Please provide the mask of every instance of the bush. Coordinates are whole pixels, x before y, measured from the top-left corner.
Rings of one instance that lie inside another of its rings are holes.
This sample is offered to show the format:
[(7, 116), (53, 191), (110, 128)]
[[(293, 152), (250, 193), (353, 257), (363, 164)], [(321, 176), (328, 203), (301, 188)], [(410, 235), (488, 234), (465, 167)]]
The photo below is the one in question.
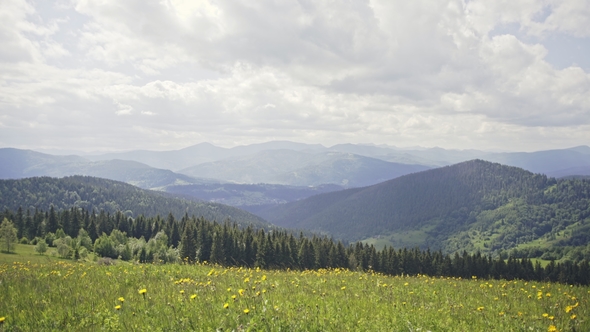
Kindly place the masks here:
[(29, 243), (28, 239), (26, 237), (22, 237), (19, 242), (20, 244), (24, 244), (28, 245)]
[(115, 247), (114, 248), (113, 242), (104, 232), (95, 242), (94, 246), (94, 250), (96, 254), (102, 257), (104, 257), (117, 258), (118, 254)]
[(36, 245), (35, 246), (35, 251), (40, 254), (42, 255), (47, 251), (48, 247), (46, 242), (44, 241), (38, 241)]

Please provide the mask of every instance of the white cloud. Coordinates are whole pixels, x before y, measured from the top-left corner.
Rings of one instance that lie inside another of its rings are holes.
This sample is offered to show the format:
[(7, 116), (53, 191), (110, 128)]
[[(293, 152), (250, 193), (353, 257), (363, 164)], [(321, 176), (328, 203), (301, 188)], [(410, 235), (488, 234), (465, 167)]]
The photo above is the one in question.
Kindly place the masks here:
[[(590, 144), (584, 132), (590, 124), (590, 75), (578, 66), (558, 69), (545, 60), (549, 51), (542, 41), (555, 32), (578, 37), (590, 37), (589, 5), (585, 0), (445, 1), (390, 1), (381, 0), (342, 2), (319, 1), (247, 2), (234, 1), (142, 0), (78, 0), (55, 7), (50, 13), (38, 3), (10, 0), (0, 8), (0, 42), (8, 47), (0, 48), (0, 109), (3, 128), (0, 145), (35, 147), (41, 136), (44, 147), (79, 144), (70, 148), (105, 148), (122, 149), (183, 146), (203, 141), (225, 144), (256, 142), (272, 139), (286, 139), (332, 144), (344, 141), (474, 148), (514, 148), (515, 137), (523, 149)], [(497, 33), (499, 27), (514, 24), (519, 33)], [(55, 130), (62, 123), (71, 130)]]

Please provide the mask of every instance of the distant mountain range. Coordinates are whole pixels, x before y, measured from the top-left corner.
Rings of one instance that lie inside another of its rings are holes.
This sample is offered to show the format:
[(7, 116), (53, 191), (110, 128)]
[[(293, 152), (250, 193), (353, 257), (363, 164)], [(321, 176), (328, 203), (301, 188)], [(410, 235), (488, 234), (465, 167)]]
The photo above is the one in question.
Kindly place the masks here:
[(561, 255), (568, 250), (562, 248), (581, 246), (582, 252), (590, 241), (590, 181), (574, 180), (557, 180), (517, 168), (480, 160), (475, 160), (404, 176), (372, 186), (316, 195), (302, 200), (273, 207), (257, 212), (261, 216), (276, 225), (328, 233), (336, 237), (352, 241), (363, 240), (378, 245), (393, 245), (397, 247), (427, 247), (452, 252), (464, 250), (494, 253), (503, 250), (519, 250), (530, 257)]
[[(36, 176), (60, 177), (74, 175), (95, 176), (124, 182), (148, 189), (187, 194), (204, 201), (219, 201), (219, 192), (224, 192), (222, 200), (227, 203), (257, 211), (263, 205), (287, 202), (286, 196), (301, 199), (319, 192), (367, 186), (408, 174), (478, 158), (507, 165), (521, 167), (534, 173), (540, 173), (555, 177), (590, 176), (590, 147), (583, 146), (567, 149), (542, 151), (526, 153), (493, 153), (476, 150), (448, 150), (440, 148), (419, 149), (402, 149), (389, 146), (342, 144), (330, 147), (282, 141), (276, 141), (231, 148), (224, 148), (205, 143), (173, 151), (135, 151), (88, 156), (56, 156), (33, 151), (8, 148), (0, 149), (0, 179), (15, 179)], [(274, 190), (266, 190), (264, 185), (273, 185)], [(227, 191), (227, 184), (232, 184), (232, 189)], [(253, 192), (252, 185), (259, 185)], [(317, 190), (321, 185), (330, 185)]]

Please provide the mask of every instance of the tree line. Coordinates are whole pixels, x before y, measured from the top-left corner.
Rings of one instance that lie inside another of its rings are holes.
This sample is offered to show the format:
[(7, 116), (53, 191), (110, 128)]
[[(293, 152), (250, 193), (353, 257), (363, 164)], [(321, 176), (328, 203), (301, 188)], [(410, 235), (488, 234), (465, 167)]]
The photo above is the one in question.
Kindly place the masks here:
[(544, 267), (538, 262), (534, 263), (528, 258), (516, 258), (512, 256), (507, 259), (467, 253), (448, 255), (438, 251), (388, 247), (378, 251), (374, 246), (358, 242), (348, 245), (326, 237), (298, 235), (286, 230), (272, 230), (256, 229), (251, 226), (240, 228), (236, 223), (210, 221), (186, 214), (178, 221), (171, 213), (165, 218), (140, 216), (136, 218), (127, 217), (121, 212), (112, 214), (75, 208), (58, 211), (52, 208), (48, 211), (36, 210), (32, 212), (19, 209), (14, 213), (8, 210), (0, 214), (0, 219), (13, 220), (14, 228), (22, 242), (41, 243), (57, 247), (61, 256), (77, 258), (87, 251), (93, 251), (99, 256), (138, 261), (142, 263), (157, 262), (207, 262), (228, 266), (257, 267), (271, 269), (294, 269), (345, 268), (356, 270), (371, 270), (391, 275), (424, 275), (469, 278), (517, 279), (547, 281), (586, 285), (590, 283), (590, 266), (588, 261), (551, 263)]

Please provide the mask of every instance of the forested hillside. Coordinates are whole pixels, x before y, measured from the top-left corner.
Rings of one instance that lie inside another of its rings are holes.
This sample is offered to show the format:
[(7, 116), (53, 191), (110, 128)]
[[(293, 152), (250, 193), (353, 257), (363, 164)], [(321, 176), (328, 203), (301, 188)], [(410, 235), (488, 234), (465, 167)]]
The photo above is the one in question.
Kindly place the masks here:
[(563, 248), (554, 258), (560, 258), (574, 246), (578, 247), (587, 245), (586, 234), (590, 234), (585, 223), (590, 221), (590, 182), (582, 180), (557, 180), (516, 168), (479, 160), (475, 160), (454, 165), (405, 176), (369, 187), (319, 195), (263, 211), (259, 214), (271, 222), (286, 227), (305, 228), (329, 233), (348, 240), (360, 240), (371, 238), (374, 243), (384, 243), (399, 246), (414, 246), (429, 247), (450, 252), (466, 249), (472, 251), (495, 253), (511, 249), (527, 249), (526, 254), (540, 256), (547, 252), (555, 253), (558, 246)]
[(72, 207), (83, 208), (87, 210), (104, 211), (112, 214), (118, 211), (123, 211), (125, 215), (135, 217), (140, 215), (151, 216), (172, 214), (178, 219), (186, 214), (218, 221), (230, 220), (245, 225), (252, 223), (258, 226), (266, 227), (270, 225), (259, 217), (245, 211), (232, 207), (220, 204), (205, 202), (197, 202), (173, 197), (169, 194), (145, 190), (121, 182), (85, 176), (73, 176), (59, 179), (47, 177), (28, 178), (17, 180), (0, 180), (0, 208), (16, 211), (19, 207), (32, 210), (39, 209), (48, 211), (52, 205), (56, 210), (68, 209)]
[(483, 278), (549, 281), (587, 285), (590, 281), (590, 266), (587, 260), (576, 262), (550, 263), (545, 267), (528, 259), (516, 259), (512, 255), (506, 262), (503, 257), (492, 258), (476, 253), (471, 255), (466, 252), (450, 255), (437, 251), (388, 247), (378, 251), (374, 246), (358, 242), (347, 246), (326, 237), (295, 235), (290, 231), (255, 229), (251, 227), (241, 228), (234, 223), (218, 223), (186, 215), (177, 221), (171, 214), (165, 218), (140, 216), (135, 219), (126, 216), (119, 211), (111, 215), (103, 212), (96, 214), (83, 209), (74, 208), (56, 211), (52, 208), (48, 211), (36, 210), (34, 214), (25, 213), (21, 210), (0, 212), (0, 219), (14, 220), (18, 234), (25, 242), (44, 243), (56, 247), (61, 258), (84, 257), (92, 249), (98, 256), (137, 261), (141, 263), (206, 262), (228, 266), (255, 267), (267, 269), (297, 269), (301, 270), (335, 268), (370, 271), (393, 275), (424, 275), (469, 278)]

